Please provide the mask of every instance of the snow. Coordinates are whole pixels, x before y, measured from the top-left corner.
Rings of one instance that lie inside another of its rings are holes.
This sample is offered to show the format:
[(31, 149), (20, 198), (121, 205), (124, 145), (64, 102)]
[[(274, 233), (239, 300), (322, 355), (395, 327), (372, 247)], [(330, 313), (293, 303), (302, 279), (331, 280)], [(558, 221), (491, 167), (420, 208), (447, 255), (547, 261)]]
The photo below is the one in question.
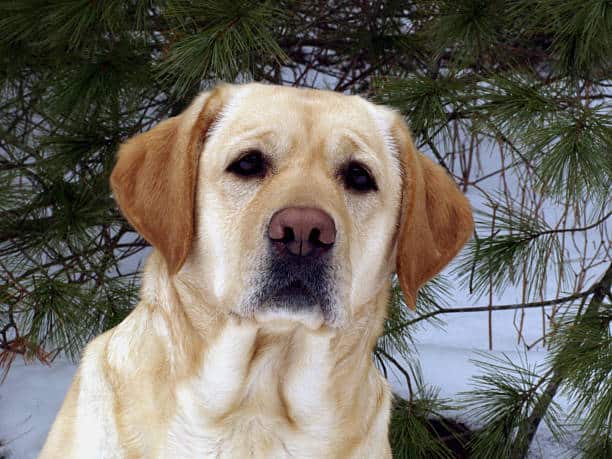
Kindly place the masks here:
[[(37, 363), (26, 365), (18, 359), (13, 365), (6, 380), (0, 387), (0, 429), (2, 440), (6, 442), (5, 451), (0, 448), (0, 454), (11, 459), (36, 459), (77, 367), (64, 360), (59, 360), (49, 367)], [(416, 333), (417, 347), (425, 381), (440, 388), (440, 396), (453, 399), (460, 392), (470, 390), (470, 377), (478, 373), (478, 368), (469, 360), (475, 357), (474, 350), (486, 350), (488, 346), (487, 312), (481, 313), (457, 313), (444, 316), (446, 327), (442, 328), (431, 326), (423, 327)], [(512, 325), (514, 311), (494, 312), (494, 352), (516, 357), (524, 351), (516, 346), (516, 333)], [(577, 457), (577, 451), (569, 444), (559, 444), (542, 424), (532, 448), (531, 459)], [(525, 326), (526, 334), (538, 337), (541, 329), (541, 311), (538, 309), (527, 311)], [(536, 347), (526, 353), (531, 363), (545, 360), (546, 350)], [(398, 375), (390, 374), (390, 380), (395, 391), (401, 395), (406, 396), (405, 384)], [(473, 420), (462, 418), (459, 412), (457, 418), (469, 425), (474, 425)]]
[[(547, 354), (546, 350), (538, 346), (526, 352), (523, 345), (518, 346), (516, 331), (512, 325), (514, 318), (514, 311), (498, 311), (493, 313), (493, 332), (494, 352), (488, 352), (488, 312), (455, 313), (443, 316), (446, 326), (442, 329), (430, 326), (421, 330), (415, 335), (418, 343), (417, 350), (425, 382), (439, 388), (441, 397), (457, 401), (459, 393), (473, 389), (470, 378), (480, 373), (480, 369), (473, 363), (473, 359), (483, 360), (475, 351), (485, 351), (499, 356), (503, 353), (514, 361), (519, 362), (526, 357), (529, 364), (541, 363), (545, 361)], [(577, 439), (575, 435), (570, 435), (564, 444), (557, 442), (545, 424), (541, 423), (529, 454), (530, 459), (552, 459), (575, 458), (580, 456), (575, 446)], [(541, 313), (540, 309), (526, 311), (524, 332), (529, 343), (529, 337), (538, 338), (541, 334)], [(472, 428), (478, 427), (474, 420), (459, 414), (451, 414)], [(568, 400), (557, 394), (555, 400), (568, 412)], [(399, 394), (407, 397), (404, 387), (392, 381), (393, 387), (400, 387)], [(397, 383), (401, 383), (401, 379), (397, 377)]]
[(0, 432), (2, 436), (1, 441), (5, 444), (4, 449), (0, 445), (0, 456), (9, 459), (23, 459), (36, 458), (44, 443), (47, 434), (60, 407), (76, 370), (76, 366), (70, 362), (57, 360), (50, 367), (37, 363), (27, 365), (19, 358), (13, 364), (4, 383), (0, 385)]

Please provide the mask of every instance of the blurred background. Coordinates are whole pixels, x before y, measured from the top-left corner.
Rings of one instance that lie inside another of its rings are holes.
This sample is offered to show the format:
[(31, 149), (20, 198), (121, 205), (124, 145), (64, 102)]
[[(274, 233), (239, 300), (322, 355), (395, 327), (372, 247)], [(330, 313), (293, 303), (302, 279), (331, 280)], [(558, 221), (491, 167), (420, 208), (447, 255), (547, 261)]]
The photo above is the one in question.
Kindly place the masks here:
[(602, 0), (560, 0), (352, 1), (21, 0), (0, 2), (0, 372), (0, 457), (36, 457), (62, 400), (84, 345), (93, 337), (123, 320), (137, 300), (140, 268), (151, 248), (120, 216), (107, 183), (119, 143), (183, 110), (197, 93), (219, 83), (256, 81), (337, 91), (393, 106), (405, 116), (420, 150), (445, 168), (472, 202), (477, 223), (473, 238), (454, 263), (420, 292), (416, 314), (409, 311), (395, 287), (388, 320), (373, 357), (398, 394), (390, 432), (395, 458), (437, 458), (612, 457), (611, 218), (612, 135), (611, 131), (612, 3)]

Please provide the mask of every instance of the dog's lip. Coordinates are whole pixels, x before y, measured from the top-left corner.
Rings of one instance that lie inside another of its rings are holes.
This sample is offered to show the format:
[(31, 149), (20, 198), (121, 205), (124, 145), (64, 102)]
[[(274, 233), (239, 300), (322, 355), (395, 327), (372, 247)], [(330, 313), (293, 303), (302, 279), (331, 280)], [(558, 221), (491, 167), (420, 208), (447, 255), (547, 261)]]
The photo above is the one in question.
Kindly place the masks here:
[(274, 296), (288, 296), (305, 295), (309, 295), (311, 294), (307, 287), (299, 280), (295, 280), (284, 286), (275, 291)]

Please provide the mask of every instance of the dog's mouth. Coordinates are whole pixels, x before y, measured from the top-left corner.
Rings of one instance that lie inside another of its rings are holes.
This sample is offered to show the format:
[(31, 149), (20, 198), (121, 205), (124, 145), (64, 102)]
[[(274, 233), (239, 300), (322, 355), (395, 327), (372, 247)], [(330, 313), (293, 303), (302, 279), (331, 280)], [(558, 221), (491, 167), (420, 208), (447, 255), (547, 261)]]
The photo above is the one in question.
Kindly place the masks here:
[(311, 292), (300, 280), (294, 281), (278, 289), (272, 296), (274, 298), (282, 301), (283, 300), (292, 303), (300, 304), (302, 302), (299, 300), (306, 300), (307, 303), (311, 300), (315, 300)]
[(272, 259), (258, 277), (255, 293), (251, 299), (251, 309), (256, 319), (268, 322), (277, 319), (287, 322), (301, 322), (310, 328), (319, 328), (322, 324), (334, 322), (334, 311), (332, 307), (332, 288), (333, 284), (328, 262), (324, 261), (297, 262), (294, 260)]
[(324, 289), (319, 288), (301, 280), (288, 279), (283, 282), (276, 282), (273, 287), (265, 289), (265, 294), (261, 296), (260, 308), (268, 309), (285, 309), (291, 311), (305, 311), (319, 307), (328, 302)]

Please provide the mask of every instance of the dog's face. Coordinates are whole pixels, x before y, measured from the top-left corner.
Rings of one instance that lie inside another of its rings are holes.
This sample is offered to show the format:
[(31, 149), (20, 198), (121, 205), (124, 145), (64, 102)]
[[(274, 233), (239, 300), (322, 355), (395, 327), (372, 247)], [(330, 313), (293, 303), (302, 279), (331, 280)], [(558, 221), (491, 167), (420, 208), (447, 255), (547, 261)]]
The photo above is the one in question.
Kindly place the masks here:
[(187, 269), (196, 272), (215, 300), (241, 315), (252, 316), (259, 320), (275, 320), (281, 317), (302, 321), (312, 327), (344, 324), (354, 311), (348, 310), (370, 302), (384, 285), (394, 267), (388, 261), (393, 251), (392, 239), (397, 230), (402, 184), (400, 158), (381, 125), (390, 125), (390, 115), (357, 97), (348, 97), (329, 92), (255, 85), (232, 88), (227, 104), (209, 132), (198, 166), (196, 243), (187, 260)]
[(442, 268), (462, 246), (471, 231), (471, 214), (468, 203), (443, 170), (416, 152), (404, 123), (395, 112), (360, 99), (329, 92), (253, 84), (240, 86), (223, 86), (200, 96), (184, 113), (129, 141), (122, 148), (112, 179), (114, 193), (126, 217), (165, 257), (170, 275), (178, 273), (191, 280), (216, 307), (262, 322), (299, 322), (315, 330), (322, 326), (343, 327), (368, 307), (388, 284), (391, 273), (397, 269), (407, 301), (413, 306), (417, 288)]

